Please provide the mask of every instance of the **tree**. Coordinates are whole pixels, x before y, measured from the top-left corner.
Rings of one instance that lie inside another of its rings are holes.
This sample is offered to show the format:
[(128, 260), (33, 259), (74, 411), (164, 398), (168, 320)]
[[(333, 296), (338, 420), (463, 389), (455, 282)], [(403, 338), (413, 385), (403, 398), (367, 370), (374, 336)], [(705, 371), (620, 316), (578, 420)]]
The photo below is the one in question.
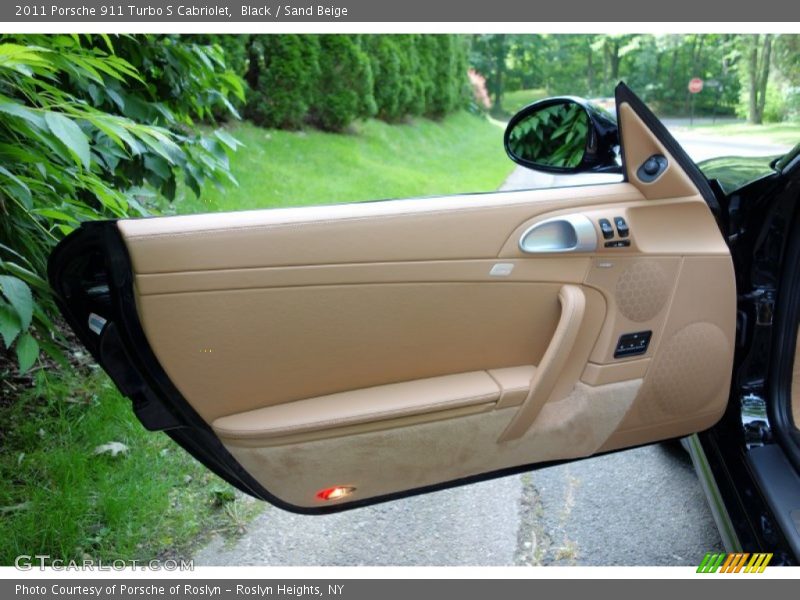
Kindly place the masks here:
[(800, 35), (796, 34), (782, 34), (775, 39), (775, 44), (773, 48), (773, 65), (778, 68), (782, 77), (786, 80), (789, 85), (795, 87), (800, 86)]
[(749, 85), (748, 108), (748, 121), (753, 124), (761, 124), (763, 120), (770, 69), (772, 48), (772, 34), (764, 34), (763, 41), (760, 34), (748, 36), (749, 52), (747, 64)]
[(382, 35), (372, 35), (367, 38), (365, 46), (368, 54), (375, 83), (374, 93), (378, 118), (390, 122), (395, 122), (405, 115), (405, 108), (403, 100), (403, 86), (405, 82), (401, 70), (400, 46), (392, 36)]
[(310, 35), (283, 34), (277, 35), (252, 36), (248, 48), (249, 61), (245, 77), (251, 91), (244, 114), (255, 123), (269, 127), (297, 129), (303, 125), (308, 114), (317, 82), (320, 76), (319, 55), (319, 42), (316, 36)]
[(604, 89), (610, 89), (619, 81), (621, 69), (622, 61), (626, 53), (626, 45), (637, 36), (626, 34), (605, 34), (596, 36), (592, 44), (592, 50), (600, 53), (602, 58), (603, 72), (603, 84)]
[(360, 47), (360, 42), (357, 37), (344, 35), (321, 35), (320, 39), (320, 73), (311, 116), (314, 123), (322, 129), (332, 131), (343, 131), (354, 119), (372, 117), (377, 110), (373, 93), (374, 82), (368, 57)]
[(502, 100), (506, 67), (506, 56), (508, 49), (505, 34), (496, 34), (491, 36), (490, 44), (491, 48), (494, 74), (490, 84), (491, 92), (494, 97), (493, 103), (497, 110), (502, 110)]
[(475, 36), (472, 41), (470, 53), (470, 64), (477, 71), (486, 77), (486, 84), (492, 98), (493, 110), (501, 113), (503, 96), (505, 90), (508, 58), (512, 47), (510, 43), (512, 36), (504, 34), (485, 34)]
[[(400, 109), (403, 115), (413, 116), (425, 113), (426, 87), (425, 74), (422, 69), (422, 62), (420, 56), (420, 34), (396, 36), (397, 54), (399, 61), (401, 84), (399, 98)], [(377, 78), (375, 82), (376, 88), (383, 84)]]
[(434, 118), (440, 118), (460, 107), (464, 106), (468, 97), (468, 88), (466, 50), (461, 37), (453, 35), (434, 35), (433, 46), (432, 77), (433, 87), (428, 106), (426, 107), (428, 115)]
[[(709, 81), (708, 90), (693, 99), (698, 114), (732, 114), (739, 102), (740, 83), (737, 64), (741, 56), (741, 45), (735, 42), (741, 37), (728, 34), (653, 35), (568, 35), (479, 35), (471, 37), (470, 66), (487, 78), (487, 85), (495, 98), (517, 90), (537, 90), (544, 87), (548, 95), (611, 96), (618, 81), (624, 80), (660, 113), (673, 115), (686, 114), (689, 107), (687, 85), (690, 78), (697, 76)], [(791, 62), (792, 53), (787, 44), (786, 63)]]

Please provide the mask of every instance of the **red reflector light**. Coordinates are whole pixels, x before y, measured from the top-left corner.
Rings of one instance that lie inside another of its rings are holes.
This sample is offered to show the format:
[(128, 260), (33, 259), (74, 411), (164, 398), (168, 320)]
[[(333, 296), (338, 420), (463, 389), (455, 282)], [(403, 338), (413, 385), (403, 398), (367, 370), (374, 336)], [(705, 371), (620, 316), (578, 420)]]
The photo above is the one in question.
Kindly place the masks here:
[(341, 499), (353, 493), (356, 488), (351, 486), (335, 486), (318, 491), (316, 495), (317, 498), (324, 501)]

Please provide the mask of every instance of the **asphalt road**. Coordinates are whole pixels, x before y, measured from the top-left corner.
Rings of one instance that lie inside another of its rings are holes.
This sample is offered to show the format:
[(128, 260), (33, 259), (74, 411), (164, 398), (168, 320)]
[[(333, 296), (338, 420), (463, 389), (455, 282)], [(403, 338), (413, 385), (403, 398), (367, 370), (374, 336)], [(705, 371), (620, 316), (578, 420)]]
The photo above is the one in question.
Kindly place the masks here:
[[(523, 474), (328, 516), (298, 516), (270, 506), (248, 526), (248, 532), (231, 544), (218, 537), (194, 557), (196, 565), (697, 565), (707, 551), (722, 550), (722, 544), (688, 455), (676, 445), (654, 445)], [(719, 155), (755, 155), (780, 153), (784, 148), (767, 144), (737, 143), (729, 139), (714, 139), (676, 128), (675, 134), (695, 161)], [(519, 189), (567, 184), (563, 180), (519, 169), (510, 176), (503, 189)], [(584, 177), (581, 184), (603, 179), (596, 176)]]

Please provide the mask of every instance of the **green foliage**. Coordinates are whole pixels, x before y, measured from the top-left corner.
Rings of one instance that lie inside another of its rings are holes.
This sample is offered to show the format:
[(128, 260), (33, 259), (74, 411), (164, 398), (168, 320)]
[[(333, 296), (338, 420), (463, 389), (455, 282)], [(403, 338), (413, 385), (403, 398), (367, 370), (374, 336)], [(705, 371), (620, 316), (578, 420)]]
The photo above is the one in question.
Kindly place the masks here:
[(395, 122), (407, 114), (407, 110), (403, 96), (403, 88), (406, 83), (400, 53), (400, 45), (394, 36), (380, 35), (372, 35), (367, 37), (366, 48), (369, 55), (372, 72), (375, 81), (374, 92), (378, 118), (382, 119), (388, 122)]
[[(243, 98), (244, 88), (236, 75), (227, 70), (220, 48), (185, 43), (172, 36), (140, 36), (136, 37), (15, 35), (0, 37), (0, 257), (0, 331), (7, 350), (14, 344), (21, 369), (31, 367), (40, 346), (51, 355), (58, 356), (51, 317), (56, 311), (44, 276), (47, 258), (55, 243), (84, 220), (148, 214), (142, 200), (156, 191), (172, 199), (178, 178), (198, 193), (208, 180), (221, 184), (233, 182), (227, 156), (238, 144), (223, 133), (201, 135), (194, 129), (195, 120), (210, 119), (221, 107), (235, 115), (229, 96)], [(38, 342), (28, 332), (34, 328)]]
[[(466, 37), (454, 35), (309, 35), (280, 34), (275, 35), (217, 36), (192, 36), (217, 43), (233, 54), (239, 65), (242, 44), (246, 49), (243, 71), (250, 90), (244, 115), (255, 123), (269, 128), (298, 129), (308, 124), (330, 131), (343, 131), (354, 121), (375, 116), (388, 122), (399, 122), (409, 117), (423, 114), (437, 118), (466, 106), (470, 94), (467, 80)], [(227, 37), (236, 37), (236, 43), (228, 41)]]
[(417, 40), (419, 59), (419, 68), (421, 84), (421, 96), (423, 99), (423, 110), (425, 115), (429, 116), (433, 116), (433, 108), (435, 104), (436, 98), (439, 94), (438, 89), (442, 82), (436, 80), (438, 43), (435, 35), (420, 35)]
[(269, 127), (297, 129), (303, 125), (313, 102), (316, 86), (320, 76), (319, 53), (319, 41), (316, 36), (288, 34), (276, 35), (252, 36), (248, 46), (249, 63), (246, 72), (246, 78), (251, 91), (249, 95), (245, 114), (252, 122)]
[[(147, 561), (155, 557), (175, 557), (190, 554), (209, 529), (234, 534), (241, 524), (231, 522), (230, 511), (216, 505), (219, 494), (234, 495), (237, 515), (252, 516), (259, 505), (243, 498), (164, 435), (155, 435), (142, 427), (131, 410), (129, 403), (102, 372), (61, 373), (56, 376), (42, 369), (36, 373), (34, 388), (26, 386), (13, 403), (0, 402), (0, 420), (4, 425), (0, 475), (0, 565), (12, 565), (17, 555), (49, 554), (54, 559), (82, 561), (85, 557), (106, 561), (123, 558)], [(111, 443), (120, 445), (121, 452), (98, 454), (98, 448)]]
[(468, 95), (466, 50), (462, 39), (457, 36), (447, 35), (431, 36), (430, 48), (433, 53), (433, 58), (431, 66), (432, 90), (426, 110), (431, 116), (439, 118), (459, 108), (466, 106)]
[(787, 119), (790, 111), (788, 100), (786, 96), (774, 84), (767, 87), (763, 119), (763, 123), (777, 123), (782, 122)]
[[(710, 83), (694, 100), (696, 114), (732, 115), (738, 102), (742, 81), (739, 65), (742, 61), (742, 43), (744, 36), (729, 34), (640, 35), (636, 34), (558, 34), (472, 35), (470, 47), (470, 65), (487, 78), (487, 86), (492, 93), (496, 110), (505, 108), (502, 98), (507, 93), (519, 90), (543, 88), (550, 95), (573, 95), (589, 97), (611, 97), (617, 83), (623, 79), (650, 105), (663, 115), (689, 115), (692, 99), (687, 89), (688, 80), (698, 76)], [(786, 62), (790, 62), (792, 53), (787, 44)]]
[(516, 156), (537, 164), (556, 167), (569, 168), (579, 166), (585, 153), (588, 134), (588, 119), (586, 113), (577, 104), (560, 104), (544, 108), (529, 116), (516, 124), (509, 137), (509, 146)]
[(452, 35), (401, 35), (397, 36), (375, 35), (368, 38), (366, 49), (369, 54), (375, 81), (374, 94), (378, 109), (378, 117), (389, 122), (396, 122), (410, 115), (425, 114), (434, 118), (438, 118), (467, 106), (470, 96), (470, 88), (467, 76), (467, 40), (464, 36)]
[(237, 75), (242, 78), (246, 75), (250, 59), (249, 57), (250, 35), (242, 34), (192, 34), (183, 36), (182, 35), (181, 39), (204, 46), (215, 46), (220, 48), (225, 59), (225, 63), (227, 68)]
[[(241, 85), (244, 80), (249, 64), (249, 35), (205, 34), (182, 35), (179, 40), (193, 43), (201, 46), (209, 46), (217, 48), (221, 51), (228, 74), (225, 78), (230, 78), (237, 87)], [(225, 121), (236, 115), (226, 106), (222, 105), (213, 108), (213, 116), (215, 121)], [(245, 105), (244, 95), (238, 90), (228, 98), (237, 111), (241, 111)], [(235, 78), (230, 77), (230, 73), (235, 74)]]
[(374, 80), (368, 56), (360, 47), (358, 37), (343, 35), (321, 35), (320, 39), (320, 76), (317, 83), (317, 92), (311, 115), (312, 121), (323, 130), (332, 131), (342, 131), (355, 119), (372, 117), (377, 110), (373, 93)]
[[(420, 45), (421, 34), (401, 35), (393, 36), (395, 43), (399, 66), (401, 83), (399, 93), (399, 110), (402, 115), (413, 116), (422, 115), (425, 110), (425, 91), (427, 83), (421, 70)], [(376, 78), (376, 91), (382, 84), (381, 80)]]

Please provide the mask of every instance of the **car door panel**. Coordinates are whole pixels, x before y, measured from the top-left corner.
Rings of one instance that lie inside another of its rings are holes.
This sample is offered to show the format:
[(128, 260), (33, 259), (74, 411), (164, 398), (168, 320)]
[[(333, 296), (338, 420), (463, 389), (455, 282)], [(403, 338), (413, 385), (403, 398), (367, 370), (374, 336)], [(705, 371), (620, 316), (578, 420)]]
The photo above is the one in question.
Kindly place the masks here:
[(517, 226), (537, 215), (591, 206), (643, 200), (641, 192), (628, 182), (606, 185), (398, 200), (327, 206), (293, 208), (160, 218), (120, 220), (118, 226), (126, 242), (137, 278), (149, 274), (272, 267), (357, 264), (370, 263), (494, 258)]
[[(294, 259), (306, 240), (354, 238), (343, 263), (311, 264), (324, 250), (297, 265), (271, 265), (271, 242), (266, 241), (261, 265), (244, 256), (246, 268), (217, 260), (207, 269), (201, 255), (184, 249), (211, 243), (215, 231), (229, 237), (229, 227), (183, 226), (192, 219), (182, 218), (173, 232), (153, 220), (119, 223), (135, 262), (152, 238), (134, 227), (158, 225), (156, 256), (172, 256), (183, 261), (177, 272), (136, 272), (140, 318), (151, 346), (173, 382), (247, 471), (286, 503), (307, 507), (317, 505), (316, 491), (335, 485), (354, 486), (353, 501), (523, 464), (567, 459), (703, 428), (715, 421), (724, 405), (725, 386), (693, 388), (679, 370), (683, 356), (728, 356), (733, 345), (717, 334), (731, 317), (712, 296), (732, 298), (730, 286), (707, 290), (715, 272), (730, 266), (726, 248), (705, 204), (696, 196), (655, 205), (622, 183), (597, 198), (569, 189), (509, 193), (510, 207), (498, 195), (476, 196), (479, 206), (396, 215), (381, 203), (363, 205), (354, 225), (350, 206), (328, 210), (322, 227), (314, 209), (295, 209), (280, 244), (295, 248)], [(506, 388), (485, 389), (493, 371), (540, 364), (559, 319), (558, 291), (567, 283), (581, 285), (593, 316), (544, 409), (523, 437), (510, 443), (500, 440), (519, 408), (497, 402)], [(634, 245), (623, 252), (603, 248), (589, 256), (526, 256), (519, 248), (519, 236), (529, 225), (565, 212), (548, 210), (555, 204), (593, 219), (625, 215)], [(614, 348), (621, 333), (647, 330), (655, 332), (645, 358), (614, 360)], [(661, 344), (696, 318), (706, 323), (682, 333), (654, 363), (650, 382), (648, 363)], [(268, 211), (270, 226), (252, 225), (267, 241), (283, 223), (280, 211)], [(471, 232), (471, 237), (436, 245), (439, 232), (453, 228)], [(513, 261), (511, 275), (493, 278), (489, 271), (501, 260)], [(494, 222), (505, 212), (520, 213), (500, 236)], [(725, 383), (728, 379), (724, 364), (701, 379)], [(431, 261), (419, 259), (417, 244), (438, 247)], [(412, 201), (426, 209), (440, 199)], [(639, 367), (622, 371), (617, 366), (629, 362)], [(707, 310), (695, 300), (702, 289)], [(377, 230), (394, 232), (392, 236), (368, 234)], [(304, 210), (308, 221), (296, 218)]]
[[(627, 182), (602, 185), (304, 208), (118, 221), (113, 225), (128, 257), (129, 287), (137, 322), (160, 369), (220, 447), (214, 452), (231, 458), (254, 482), (285, 507), (306, 511), (353, 506), (396, 494), (532, 464), (566, 460), (683, 435), (710, 427), (722, 414), (727, 400), (735, 326), (735, 287), (730, 254), (699, 187), (627, 101), (619, 109)], [(536, 224), (566, 216), (589, 219), (596, 245), (582, 251), (529, 253), (521, 249), (520, 238)], [(606, 247), (598, 221), (622, 216), (629, 226), (628, 247)], [(654, 184), (638, 180), (636, 168), (655, 152), (667, 157), (670, 165)], [(651, 333), (645, 352), (619, 356), (621, 335)], [(333, 486), (347, 488), (349, 494), (334, 500), (317, 494)]]

